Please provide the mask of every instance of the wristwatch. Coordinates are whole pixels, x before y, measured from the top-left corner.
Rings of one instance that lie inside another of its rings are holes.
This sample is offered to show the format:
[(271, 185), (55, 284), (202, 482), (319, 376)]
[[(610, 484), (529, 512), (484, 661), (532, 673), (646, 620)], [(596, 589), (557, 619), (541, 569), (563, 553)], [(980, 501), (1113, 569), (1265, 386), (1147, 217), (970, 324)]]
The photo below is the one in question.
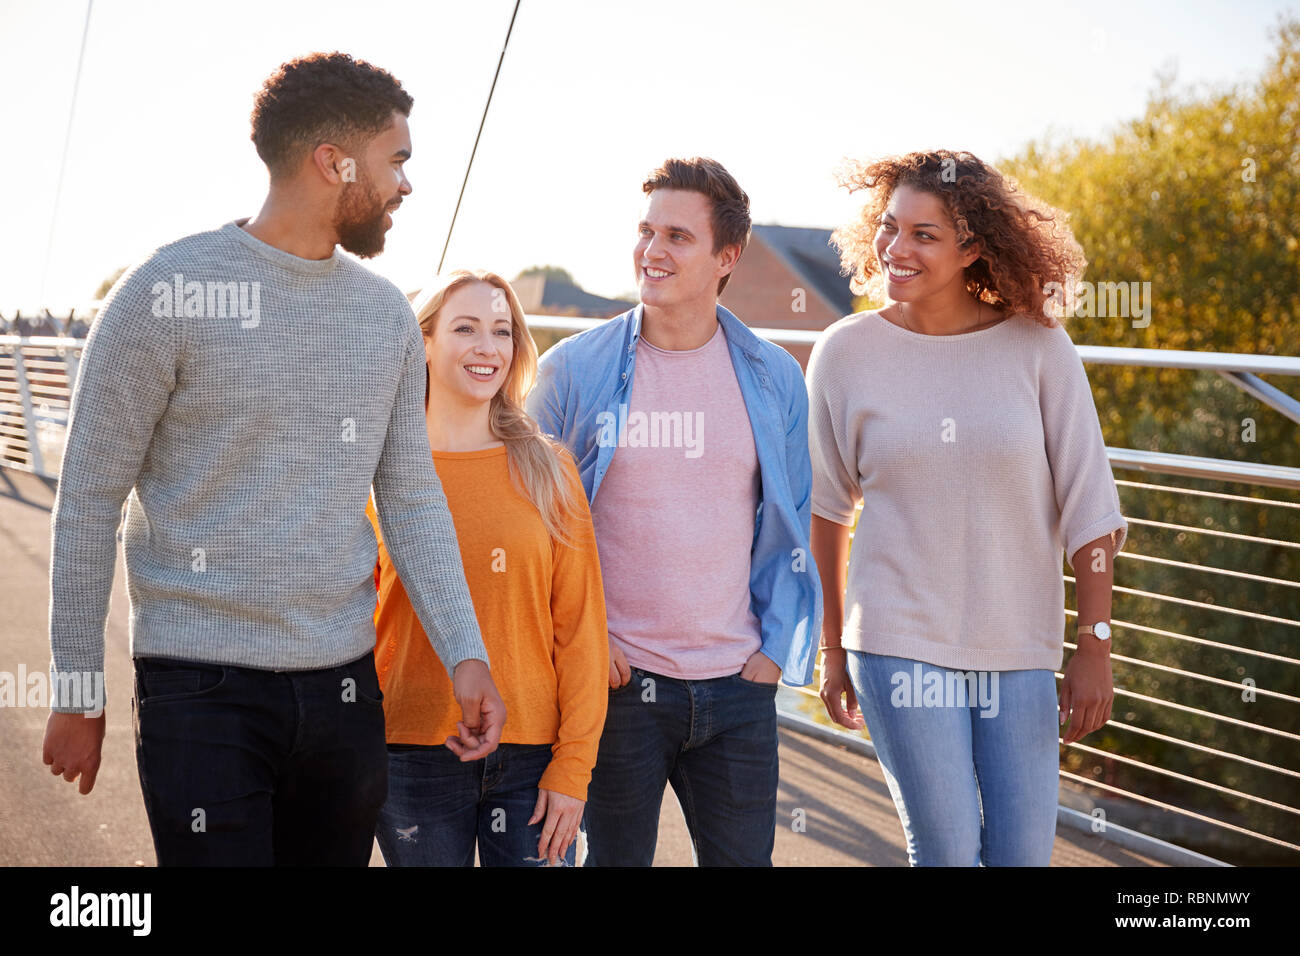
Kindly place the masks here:
[(1082, 635), (1087, 634), (1095, 636), (1098, 640), (1105, 641), (1109, 640), (1111, 636), (1111, 628), (1107, 622), (1103, 621), (1092, 625), (1080, 625), (1077, 629), (1077, 634)]

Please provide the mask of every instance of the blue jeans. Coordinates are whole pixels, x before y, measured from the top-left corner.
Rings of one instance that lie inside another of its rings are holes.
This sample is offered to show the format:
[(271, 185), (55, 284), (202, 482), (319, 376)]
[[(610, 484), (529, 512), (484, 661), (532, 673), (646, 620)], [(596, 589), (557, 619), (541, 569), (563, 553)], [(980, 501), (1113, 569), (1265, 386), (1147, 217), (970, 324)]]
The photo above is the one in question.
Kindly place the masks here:
[(847, 655), (848, 672), (903, 827), (911, 866), (1048, 866), (1053, 848), (1059, 788), (1058, 707), (1054, 674), (1049, 670), (963, 672), (902, 658), (851, 651)]
[(138, 772), (159, 866), (367, 865), (371, 855), (375, 820), (387, 789), (382, 697), (371, 652), (350, 663), (320, 670), (275, 672), (228, 665), (141, 657), (135, 659), (134, 727)]
[(630, 682), (609, 692), (608, 711), (590, 787), (585, 817), (588, 846), (587, 866), (649, 866), (653, 863), (665, 784), (671, 783), (683, 811), (699, 866), (733, 865), (770, 866), (774, 842), (778, 768), (775, 685), (752, 682), (735, 675), (706, 680), (684, 681), (632, 668)]
[[(551, 745), (500, 744), (494, 752), (477, 761), (463, 762), (444, 746), (389, 744), (389, 797), (380, 812), (375, 835), (388, 866), (473, 866), (476, 844), (481, 866), (546, 866), (547, 860), (538, 857), (538, 845), (546, 819), (529, 826), (538, 798), (538, 785), (553, 756)], [(561, 859), (565, 865), (575, 866), (576, 840)]]

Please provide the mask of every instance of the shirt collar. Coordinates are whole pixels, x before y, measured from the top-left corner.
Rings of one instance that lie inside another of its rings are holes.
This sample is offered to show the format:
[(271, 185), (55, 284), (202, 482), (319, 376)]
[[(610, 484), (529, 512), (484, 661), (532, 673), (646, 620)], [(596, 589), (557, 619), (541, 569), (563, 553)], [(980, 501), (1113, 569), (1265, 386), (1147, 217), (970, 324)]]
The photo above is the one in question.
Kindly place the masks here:
[[(737, 317), (718, 303), (715, 314), (729, 343), (735, 343), (750, 356), (757, 357), (757, 338)], [(644, 312), (644, 304), (638, 303), (631, 312), (627, 353), (631, 356), (639, 340)]]

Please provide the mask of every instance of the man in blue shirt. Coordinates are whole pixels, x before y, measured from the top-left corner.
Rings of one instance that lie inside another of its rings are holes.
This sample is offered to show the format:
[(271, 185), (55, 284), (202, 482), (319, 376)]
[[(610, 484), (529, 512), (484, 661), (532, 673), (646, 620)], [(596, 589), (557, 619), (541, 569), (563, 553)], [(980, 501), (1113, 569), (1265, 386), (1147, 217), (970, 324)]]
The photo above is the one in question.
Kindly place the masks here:
[(807, 432), (807, 397), (800, 367), (786, 351), (757, 337), (717, 301), (749, 238), (749, 197), (716, 160), (669, 160), (642, 184), (648, 198), (634, 252), (641, 302), (635, 309), (558, 344), (545, 354), (527, 407), (531, 415), (575, 455), (592, 510), (610, 619), (610, 706), (586, 804), (587, 865), (651, 865), (664, 787), (673, 784), (700, 865), (771, 865), (778, 775), (775, 692), (779, 681), (802, 686), (811, 680), (821, 616), (820, 582), (809, 551), (811, 476)]

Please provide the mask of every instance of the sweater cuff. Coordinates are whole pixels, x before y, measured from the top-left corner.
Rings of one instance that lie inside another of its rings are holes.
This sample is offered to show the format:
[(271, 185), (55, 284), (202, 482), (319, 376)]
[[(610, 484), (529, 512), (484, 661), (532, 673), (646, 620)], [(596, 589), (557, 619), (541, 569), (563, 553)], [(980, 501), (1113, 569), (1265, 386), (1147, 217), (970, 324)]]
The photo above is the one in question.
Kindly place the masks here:
[(1075, 533), (1067, 543), (1065, 555), (1067, 561), (1073, 570), (1073, 557), (1077, 551), (1089, 542), (1107, 535), (1112, 536), (1112, 549), (1109, 557), (1114, 558), (1123, 548), (1127, 535), (1127, 523), (1119, 511), (1113, 511), (1105, 516), (1087, 525)]
[(811, 510), (812, 514), (839, 525), (851, 528), (854, 524), (854, 519), (856, 508), (851, 508), (847, 513), (826, 506), (815, 497), (811, 503)]
[(584, 772), (570, 760), (557, 760), (553, 759), (542, 776), (538, 785), (539, 789), (547, 789), (585, 802), (587, 798), (587, 790), (591, 771)]
[(65, 670), (59, 671), (52, 663), (49, 674), (50, 708), (54, 713), (81, 714), (90, 717), (98, 717), (103, 713), (106, 700), (104, 669)]
[(455, 666), (466, 660), (478, 660), (490, 667), (490, 663), (486, 649), (477, 630), (463, 629), (449, 636), (442, 647), (431, 641), (434, 650), (446, 669), (449, 678), (454, 677)]

